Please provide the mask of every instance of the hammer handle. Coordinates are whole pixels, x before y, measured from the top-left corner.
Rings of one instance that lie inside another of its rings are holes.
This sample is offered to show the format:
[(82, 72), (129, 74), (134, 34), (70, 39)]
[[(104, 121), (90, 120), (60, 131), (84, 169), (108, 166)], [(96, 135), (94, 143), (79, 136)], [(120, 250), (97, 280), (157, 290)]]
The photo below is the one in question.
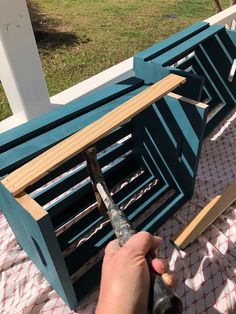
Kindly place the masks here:
[[(149, 306), (152, 314), (168, 314), (173, 313), (178, 314), (182, 313), (182, 303), (178, 297), (173, 293), (172, 289), (165, 284), (160, 275), (155, 272), (152, 266), (152, 258), (149, 254), (146, 257), (149, 269), (151, 282)], [(114, 231), (121, 247), (137, 232), (135, 230), (124, 213), (113, 200), (110, 195), (105, 183), (101, 178), (96, 184), (96, 188), (99, 193), (104, 204), (107, 209), (107, 213), (109, 217)]]
[[(120, 244), (122, 247), (136, 232), (123, 211), (121, 211), (117, 204), (113, 200), (105, 183), (105, 179), (96, 157), (96, 151), (95, 147), (91, 147), (90, 149), (86, 150), (84, 155), (87, 162), (87, 167), (92, 183), (98, 205), (99, 208), (102, 214), (107, 213), (110, 219), (113, 229)], [(150, 273), (150, 295), (149, 304), (151, 313), (156, 314), (182, 314), (182, 302), (164, 282), (161, 276), (156, 273), (155, 272), (152, 267), (152, 259), (149, 254), (146, 258)]]
[(118, 240), (121, 247), (122, 246), (137, 232), (135, 230), (130, 223), (127, 218), (123, 211), (122, 212), (116, 203), (115, 203), (111, 197), (106, 185), (102, 180), (99, 180), (96, 185), (96, 188), (107, 210), (107, 213), (110, 219), (111, 224)]

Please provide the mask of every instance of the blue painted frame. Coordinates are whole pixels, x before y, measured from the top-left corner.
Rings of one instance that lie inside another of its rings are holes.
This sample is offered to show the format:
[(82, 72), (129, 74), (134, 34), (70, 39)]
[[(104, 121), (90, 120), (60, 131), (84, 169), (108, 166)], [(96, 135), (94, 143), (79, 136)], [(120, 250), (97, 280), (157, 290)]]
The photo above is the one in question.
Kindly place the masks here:
[[(141, 223), (137, 223), (137, 230), (143, 229), (153, 232), (181, 206), (192, 195), (205, 125), (207, 113), (207, 108), (188, 103), (187, 99), (167, 96), (151, 106), (122, 126), (98, 142), (96, 146), (99, 153), (99, 160), (102, 166), (113, 164), (104, 173), (109, 190), (138, 170), (142, 170), (141, 174), (130, 183), (114, 194), (114, 199), (120, 206), (141, 191), (155, 180), (157, 184), (125, 209), (127, 216), (134, 223), (147, 209), (170, 190), (175, 191), (174, 195), (167, 199), (150, 217), (146, 217)], [(43, 206), (62, 193), (79, 183), (84, 182), (74, 190), (47, 208), (43, 219), (35, 220), (26, 209), (21, 206), (1, 183), (0, 188), (0, 205), (18, 241), (41, 272), (70, 308), (75, 308), (80, 300), (90, 291), (99, 280), (101, 264), (101, 259), (81, 276), (79, 280), (73, 282), (69, 277), (82, 268), (88, 260), (102, 249), (114, 236), (111, 226), (107, 225), (96, 233), (91, 239), (66, 255), (63, 254), (69, 246), (85, 235), (103, 220), (96, 207), (63, 233), (57, 236), (57, 229), (70, 219), (93, 203), (95, 199), (90, 182), (84, 180), (88, 176), (85, 165), (74, 172), (70, 173), (42, 191), (35, 193), (33, 197), (36, 202)], [(136, 78), (130, 78), (72, 103), (54, 112), (49, 113), (26, 123), (1, 135), (0, 173), (3, 177), (42, 152), (105, 114), (148, 87), (143, 80)], [(78, 154), (26, 189), (26, 193), (31, 193), (40, 186), (64, 173), (83, 161), (82, 155)], [(123, 143), (115, 144), (119, 139), (129, 136)]]
[[(141, 52), (134, 56), (134, 69), (136, 77), (143, 79), (146, 84), (151, 84), (161, 79), (171, 73), (179, 74), (187, 78), (187, 83), (175, 92), (186, 97), (201, 101), (209, 105), (210, 118), (208, 119), (207, 123), (205, 136), (209, 134), (212, 130), (236, 105), (236, 78), (235, 76), (232, 83), (228, 81), (229, 74), (233, 61), (236, 57), (236, 43), (234, 31), (227, 31), (223, 25), (210, 25), (205, 22), (200, 22), (187, 28), (165, 40)], [(194, 54), (185, 61), (177, 62), (182, 58), (188, 56), (191, 52)]]

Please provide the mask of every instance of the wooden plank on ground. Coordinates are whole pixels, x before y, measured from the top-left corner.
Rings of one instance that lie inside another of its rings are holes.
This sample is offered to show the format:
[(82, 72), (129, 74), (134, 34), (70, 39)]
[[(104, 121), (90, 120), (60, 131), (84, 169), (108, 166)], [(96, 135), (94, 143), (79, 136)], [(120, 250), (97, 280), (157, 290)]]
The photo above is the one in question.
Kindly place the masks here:
[(200, 211), (188, 225), (177, 235), (172, 238), (172, 242), (179, 248), (184, 249), (190, 244), (205, 231), (207, 227), (211, 224), (236, 200), (236, 181), (233, 181), (223, 192), (221, 195), (218, 195)]
[(148, 88), (144, 91), (123, 104), (88, 126), (53, 147), (13, 172), (2, 180), (3, 185), (15, 196), (24, 190), (28, 186), (34, 183), (58, 166), (78, 153), (87, 148), (119, 126), (127, 121), (164, 96), (186, 81), (186, 79), (175, 74), (171, 74)]

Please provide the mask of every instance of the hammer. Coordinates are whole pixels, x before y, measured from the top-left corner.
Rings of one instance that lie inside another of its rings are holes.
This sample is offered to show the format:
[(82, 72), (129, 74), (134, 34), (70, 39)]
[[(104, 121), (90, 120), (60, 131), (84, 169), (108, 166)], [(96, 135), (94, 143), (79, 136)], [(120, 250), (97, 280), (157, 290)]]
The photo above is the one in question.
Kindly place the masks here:
[[(87, 162), (87, 167), (91, 180), (96, 199), (101, 215), (105, 216), (109, 216), (112, 227), (119, 242), (120, 246), (122, 246), (137, 232), (132, 226), (125, 214), (113, 200), (106, 185), (104, 177), (97, 159), (96, 147), (91, 147), (84, 152), (84, 156)], [(151, 313), (156, 314), (171, 314), (173, 313), (178, 314), (182, 313), (183, 306), (181, 300), (173, 293), (172, 289), (165, 284), (160, 275), (155, 272), (152, 267), (152, 258), (149, 253), (146, 258), (150, 273), (151, 283), (149, 304)]]

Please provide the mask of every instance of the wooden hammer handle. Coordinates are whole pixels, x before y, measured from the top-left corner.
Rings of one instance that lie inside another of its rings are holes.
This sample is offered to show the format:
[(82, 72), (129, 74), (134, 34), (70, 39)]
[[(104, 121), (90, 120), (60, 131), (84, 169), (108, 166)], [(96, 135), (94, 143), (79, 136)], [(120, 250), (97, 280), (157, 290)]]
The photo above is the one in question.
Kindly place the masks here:
[[(166, 314), (173, 313), (178, 314), (182, 313), (182, 303), (180, 299), (173, 293), (172, 289), (165, 284), (160, 275), (155, 272), (152, 266), (152, 258), (149, 254), (146, 258), (149, 269), (151, 282), (149, 306), (152, 314)], [(129, 221), (124, 212), (120, 210), (117, 204), (115, 204), (110, 195), (104, 182), (101, 180), (97, 182), (96, 187), (104, 203), (107, 208), (107, 213), (109, 217), (114, 231), (119, 242), (120, 246), (123, 246), (136, 232)]]
[[(91, 179), (98, 204), (103, 204), (107, 211), (112, 226), (121, 247), (137, 232), (132, 226), (125, 214), (113, 200), (106, 186), (104, 177), (96, 157), (96, 150), (93, 146), (85, 152), (85, 156), (87, 163), (87, 168)], [(150, 273), (151, 284), (150, 289), (150, 296), (149, 305), (152, 314), (168, 314), (173, 313), (178, 314), (182, 313), (182, 302), (173, 292), (171, 288), (166, 285), (159, 274), (154, 271), (152, 265), (152, 258), (149, 254), (146, 258)]]

